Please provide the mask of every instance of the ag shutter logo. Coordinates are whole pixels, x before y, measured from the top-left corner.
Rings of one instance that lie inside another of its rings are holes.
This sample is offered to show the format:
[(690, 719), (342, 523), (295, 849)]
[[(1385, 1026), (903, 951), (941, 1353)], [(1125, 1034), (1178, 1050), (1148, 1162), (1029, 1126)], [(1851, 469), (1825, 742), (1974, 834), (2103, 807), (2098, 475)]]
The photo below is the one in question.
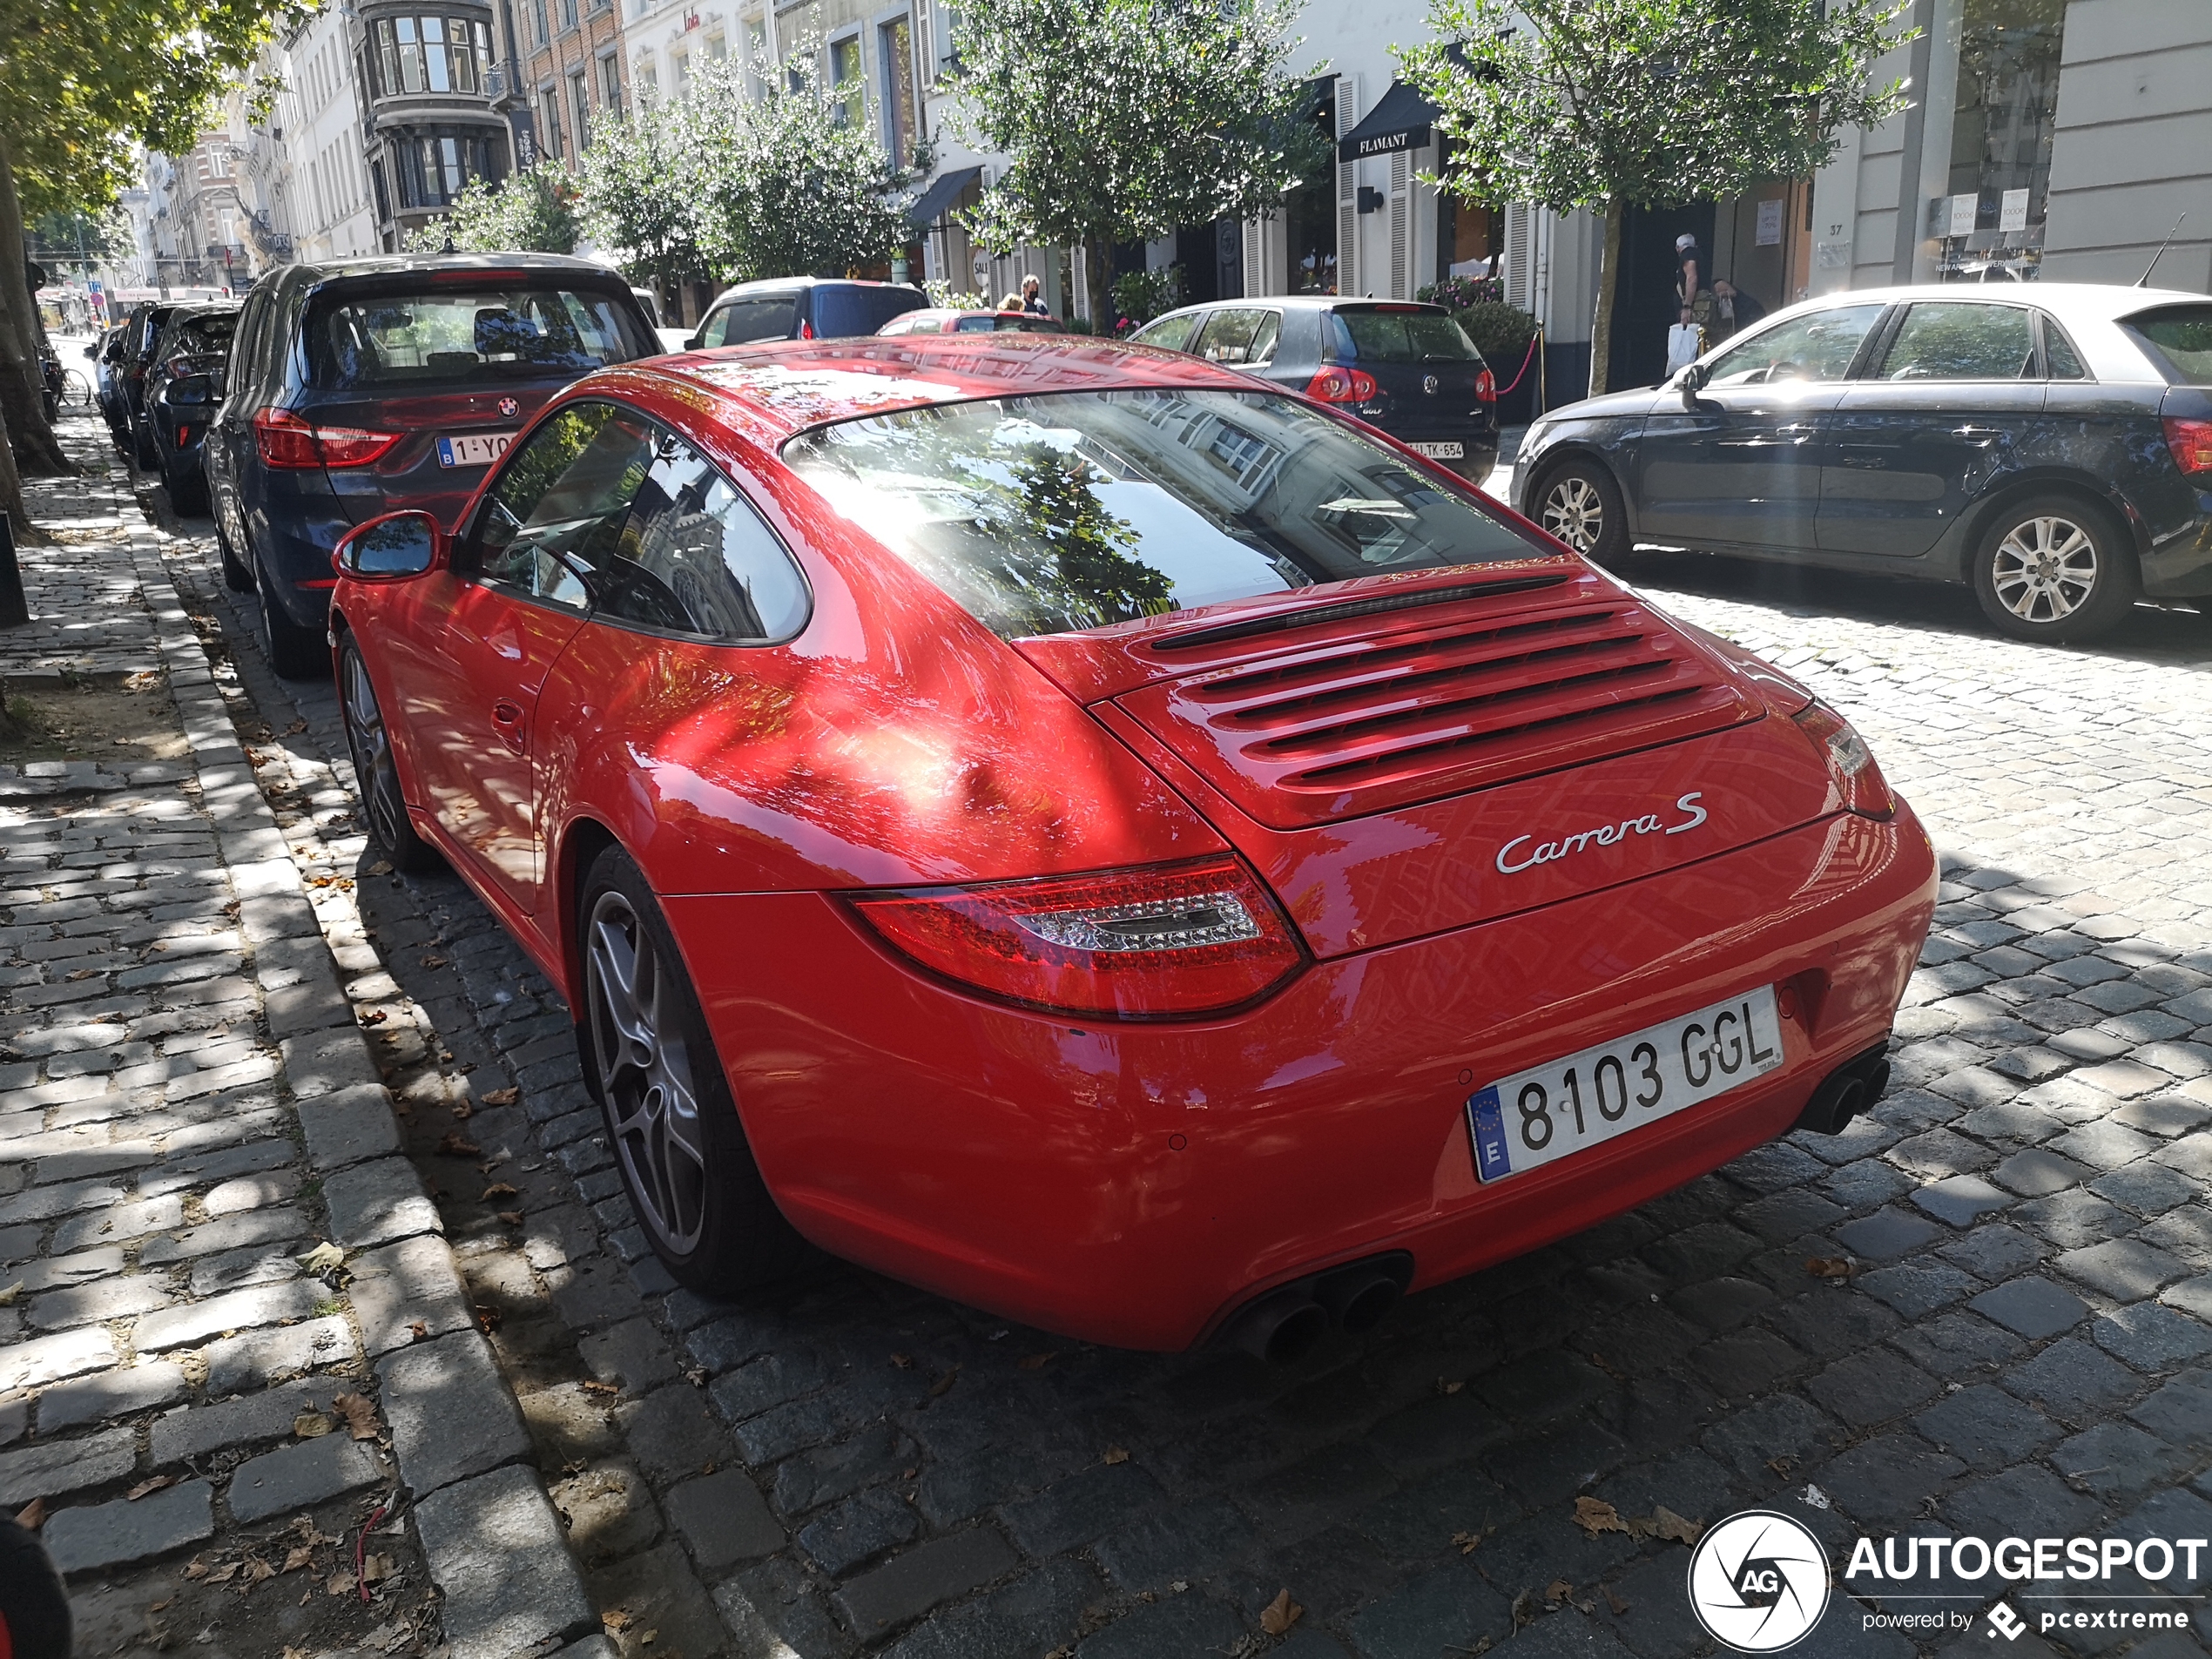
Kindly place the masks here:
[(1773, 1511), (1747, 1511), (1729, 1517), (1706, 1531), (1691, 1556), (1688, 1578), (1689, 1600), (1700, 1623), (1717, 1641), (1743, 1653), (1774, 1653), (1794, 1645), (1815, 1627), (1827, 1607), (1831, 1589), (1828, 1558), (1818, 1539), (1799, 1522)]

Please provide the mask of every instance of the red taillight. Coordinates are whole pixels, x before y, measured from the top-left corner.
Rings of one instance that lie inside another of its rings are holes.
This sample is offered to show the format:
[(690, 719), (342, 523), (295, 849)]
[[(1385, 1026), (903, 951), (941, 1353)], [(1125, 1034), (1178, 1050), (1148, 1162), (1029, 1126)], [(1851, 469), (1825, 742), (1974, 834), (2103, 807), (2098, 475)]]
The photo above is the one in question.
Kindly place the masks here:
[(1860, 816), (1885, 819), (1894, 814), (1894, 798), (1865, 744), (1846, 720), (1817, 699), (1791, 717), (1821, 755), (1838, 794), (1837, 805)]
[(175, 444), (180, 448), (190, 442), (192, 428), (187, 426), (180, 426), (177, 428)]
[(2162, 422), (2168, 447), (2182, 472), (2186, 475), (2212, 473), (2212, 421), (2171, 416), (2166, 416)]
[(1496, 402), (1497, 390), (1494, 376), (1487, 367), (1479, 373), (1475, 385), (1475, 395), (1478, 401), (1488, 403)]
[(1378, 389), (1374, 379), (1362, 370), (1327, 365), (1316, 373), (1305, 389), (1307, 396), (1325, 403), (1364, 404), (1376, 397)]
[(1304, 954), (1273, 900), (1238, 860), (1226, 857), (1099, 874), (871, 895), (853, 900), (854, 909), (892, 946), (926, 968), (968, 986), (1027, 1004), (1074, 1013), (1143, 1018), (1195, 1015), (1235, 1007), (1271, 988), (1299, 968)]
[(349, 468), (371, 465), (398, 442), (402, 435), (346, 428), (318, 428), (284, 409), (265, 408), (255, 414), (253, 421), (260, 458), (265, 466), (279, 469), (300, 469), (322, 467)]
[(803, 341), (812, 341), (816, 337), (810, 320), (802, 320), (798, 338)]

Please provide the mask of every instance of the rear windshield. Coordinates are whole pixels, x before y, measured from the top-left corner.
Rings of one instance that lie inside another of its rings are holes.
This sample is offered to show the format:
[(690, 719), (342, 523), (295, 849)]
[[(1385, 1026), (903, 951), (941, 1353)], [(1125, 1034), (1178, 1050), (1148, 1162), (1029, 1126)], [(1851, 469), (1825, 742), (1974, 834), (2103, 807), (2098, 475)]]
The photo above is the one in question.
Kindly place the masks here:
[(823, 285), (814, 289), (812, 323), (818, 339), (875, 334), (890, 319), (928, 306), (927, 297), (921, 292), (900, 286), (871, 287)]
[(1054, 319), (1030, 314), (1001, 313), (985, 316), (963, 316), (954, 326), (955, 333), (1011, 332), (1064, 333), (1062, 326)]
[(165, 341), (165, 354), (172, 356), (219, 354), (226, 351), (237, 328), (239, 313), (228, 312), (192, 318), (175, 324)]
[(1442, 311), (1388, 311), (1341, 308), (1330, 313), (1336, 362), (1394, 363), (1479, 360), (1480, 354), (1456, 320)]
[(343, 295), (325, 302), (310, 318), (307, 332), (313, 382), (325, 388), (462, 385), (545, 377), (572, 379), (593, 368), (656, 354), (662, 349), (635, 320), (631, 307), (605, 293), (554, 287), (442, 289), (426, 293)]
[(1264, 391), (1139, 390), (1054, 395), (935, 406), (840, 423), (793, 437), (782, 455), (839, 512), (901, 556), (1004, 638), (1075, 631), (1350, 577), (1544, 556), (1466, 496), (1300, 401)]
[(2177, 307), (2128, 318), (2121, 325), (2138, 341), (2169, 383), (2212, 387), (2212, 305)]

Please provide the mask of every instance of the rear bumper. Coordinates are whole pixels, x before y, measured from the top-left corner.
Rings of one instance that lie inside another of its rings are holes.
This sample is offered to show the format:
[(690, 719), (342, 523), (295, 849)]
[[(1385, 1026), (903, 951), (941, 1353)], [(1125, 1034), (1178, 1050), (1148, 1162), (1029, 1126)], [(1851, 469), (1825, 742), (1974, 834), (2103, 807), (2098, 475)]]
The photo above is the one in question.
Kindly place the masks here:
[[(1903, 806), (1888, 824), (1839, 816), (1604, 894), (1318, 964), (1257, 1009), (1203, 1024), (1113, 1025), (1001, 1007), (927, 979), (888, 954), (831, 898), (813, 894), (690, 897), (666, 900), (768, 1186), (799, 1230), (835, 1254), (1049, 1330), (1130, 1348), (1177, 1350), (1196, 1344), (1251, 1295), (1318, 1269), (1387, 1249), (1411, 1251), (1417, 1290), (1527, 1251), (1673, 1189), (1788, 1130), (1828, 1072), (1885, 1038), (1931, 919), (1936, 876), (1928, 838)], [(1784, 1066), (1758, 1082), (1552, 1165), (1486, 1187), (1476, 1182), (1463, 1110), (1470, 1092), (1515, 1070), (1764, 984), (1792, 988)]]
[(2212, 495), (2199, 494), (2195, 515), (2177, 529), (2152, 539), (2150, 546), (2138, 556), (2145, 595), (2155, 598), (2199, 598), (2212, 595)]

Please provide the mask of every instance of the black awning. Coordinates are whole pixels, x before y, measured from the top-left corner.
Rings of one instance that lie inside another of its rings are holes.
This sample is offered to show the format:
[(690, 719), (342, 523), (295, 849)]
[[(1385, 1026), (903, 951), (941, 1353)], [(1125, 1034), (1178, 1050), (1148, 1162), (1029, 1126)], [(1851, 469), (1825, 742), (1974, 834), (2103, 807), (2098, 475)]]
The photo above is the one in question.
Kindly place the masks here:
[(1440, 111), (1412, 84), (1395, 80), (1372, 109), (1339, 144), (1339, 160), (1346, 162), (1425, 147), (1433, 138), (1432, 124)]
[(983, 168), (978, 165), (941, 175), (933, 182), (908, 211), (909, 222), (915, 227), (926, 229), (944, 214), (973, 182), (980, 178)]

